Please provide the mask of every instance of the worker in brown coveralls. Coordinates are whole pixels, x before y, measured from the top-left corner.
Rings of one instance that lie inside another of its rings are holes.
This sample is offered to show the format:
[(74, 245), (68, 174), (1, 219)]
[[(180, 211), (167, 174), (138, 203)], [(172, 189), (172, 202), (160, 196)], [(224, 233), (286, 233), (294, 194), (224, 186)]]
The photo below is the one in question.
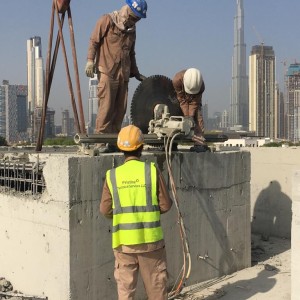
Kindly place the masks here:
[(115, 258), (115, 267), (114, 274), (117, 284), (119, 300), (133, 300), (135, 294), (139, 271), (140, 271), (149, 300), (167, 300), (167, 273), (165, 245), (160, 220), (160, 215), (170, 210), (172, 203), (161, 172), (155, 167), (154, 163), (140, 161), (144, 139), (141, 130), (132, 124), (121, 129), (118, 138), (117, 145), (124, 154), (125, 160), (124, 164), (116, 168), (107, 171), (100, 206), (100, 212), (108, 218), (112, 218), (112, 245)]
[(202, 103), (202, 95), (205, 89), (205, 85), (201, 73), (198, 69), (194, 68), (188, 68), (190, 69), (179, 71), (181, 72), (176, 73), (172, 80), (173, 85), (176, 93), (177, 98), (180, 104), (181, 109), (185, 117), (192, 117), (195, 123), (194, 135), (192, 139), (194, 142), (194, 146), (190, 148), (190, 151), (197, 152), (204, 152), (209, 151), (209, 147), (205, 144), (204, 131), (204, 124), (202, 115), (201, 111)]
[[(100, 134), (105, 133), (117, 133), (120, 131), (123, 119), (127, 108), (128, 86), (129, 78), (134, 77), (141, 82), (146, 77), (140, 74), (136, 62), (135, 52), (136, 30), (136, 23), (142, 18), (146, 18), (147, 4), (145, 0), (126, 0), (126, 4), (119, 10), (103, 16), (98, 20), (94, 29), (91, 35), (88, 49), (87, 62), (85, 70), (87, 76), (93, 78), (96, 71), (99, 80), (98, 87), (98, 109), (95, 132)], [(97, 150), (101, 153), (110, 152), (114, 152), (115, 148), (111, 145), (100, 144)]]

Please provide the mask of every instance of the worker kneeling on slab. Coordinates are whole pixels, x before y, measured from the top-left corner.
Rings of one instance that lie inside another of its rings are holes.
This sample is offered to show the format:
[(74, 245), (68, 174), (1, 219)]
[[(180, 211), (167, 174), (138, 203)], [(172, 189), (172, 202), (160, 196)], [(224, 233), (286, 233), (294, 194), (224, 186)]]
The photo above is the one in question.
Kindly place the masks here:
[(156, 167), (154, 163), (140, 161), (143, 148), (144, 138), (140, 129), (132, 124), (121, 129), (118, 135), (117, 146), (124, 153), (125, 161), (123, 165), (107, 171), (100, 206), (100, 211), (106, 218), (112, 218), (112, 245), (115, 258), (115, 267), (114, 274), (117, 284), (119, 300), (134, 299), (138, 277), (138, 272), (140, 271), (149, 300), (167, 300), (167, 276), (166, 253), (160, 215), (170, 210), (172, 203), (165, 182), (161, 173)]
[(190, 148), (190, 151), (197, 152), (204, 152), (209, 151), (209, 147), (206, 145), (204, 135), (204, 124), (201, 110), (202, 104), (202, 95), (205, 90), (205, 86), (201, 72), (195, 68), (190, 68), (176, 73), (172, 80), (173, 86), (175, 90), (177, 99), (178, 99), (182, 112), (185, 117), (190, 117), (194, 119), (195, 125), (195, 129), (194, 136), (191, 138), (194, 142), (194, 146)]

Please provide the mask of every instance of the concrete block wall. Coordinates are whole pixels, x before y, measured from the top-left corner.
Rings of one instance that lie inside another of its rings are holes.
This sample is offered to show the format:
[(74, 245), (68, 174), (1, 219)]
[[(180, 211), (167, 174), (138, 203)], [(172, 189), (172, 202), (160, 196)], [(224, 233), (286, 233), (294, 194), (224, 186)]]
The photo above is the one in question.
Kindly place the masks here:
[(300, 258), (299, 254), (300, 240), (300, 168), (294, 172), (293, 177), (293, 185), (292, 194), (293, 198), (292, 209), (293, 213), (292, 226), (292, 231), (291, 235), (292, 237), (292, 241), (291, 248), (292, 246), (291, 261), (291, 300), (299, 300), (300, 290), (299, 280), (300, 270)]
[[(69, 299), (70, 285), (69, 281), (70, 275), (69, 261), (70, 257), (70, 252), (69, 203), (69, 163), (65, 156), (57, 156), (54, 157), (44, 156), (43, 159), (46, 163), (44, 169), (44, 176), (47, 182), (47, 189), (41, 197), (34, 197), (28, 194), (8, 193), (0, 192), (0, 277), (3, 276), (13, 284), (14, 288), (20, 291), (37, 296), (47, 296), (51, 299)], [(34, 155), (31, 159), (35, 159)]]
[[(50, 300), (85, 299), (89, 300), (106, 299), (117, 299), (116, 286), (113, 276), (114, 259), (111, 247), (111, 222), (99, 215), (99, 202), (106, 170), (121, 164), (123, 160), (122, 154), (109, 154), (98, 157), (89, 157), (67, 154), (49, 154), (39, 158), (45, 161), (44, 174), (47, 189), (40, 198), (10, 194), (0, 194), (0, 266), (1, 274), (13, 283), (15, 288), (29, 294), (48, 296)], [(187, 284), (192, 284), (230, 273), (249, 266), (251, 262), (250, 231), (250, 154), (246, 152), (216, 153), (200, 153), (179, 152), (172, 155), (172, 166), (180, 205), (188, 237), (192, 261), (192, 270)], [(170, 275), (170, 286), (174, 282), (182, 266), (182, 253), (177, 222), (177, 214), (174, 206), (168, 214), (162, 216), (168, 259), (168, 268)], [(145, 152), (142, 159), (156, 162), (168, 181), (165, 158), (163, 153), (149, 153)], [(136, 299), (146, 299), (141, 282), (140, 281)], [(206, 260), (200, 259), (206, 255)]]
[(275, 148), (262, 147), (258, 148), (251, 148), (247, 149), (251, 154), (251, 210), (252, 224), (251, 228), (253, 233), (261, 234), (264, 239), (272, 236), (287, 238), (291, 238), (292, 209), (293, 195), (293, 181), (294, 173), (300, 169), (300, 147), (282, 148)]

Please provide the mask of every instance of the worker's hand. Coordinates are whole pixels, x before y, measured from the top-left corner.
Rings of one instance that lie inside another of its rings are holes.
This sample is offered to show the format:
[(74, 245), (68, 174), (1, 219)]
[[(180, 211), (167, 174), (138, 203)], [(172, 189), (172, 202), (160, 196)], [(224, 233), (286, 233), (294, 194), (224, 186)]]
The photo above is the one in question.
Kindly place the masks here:
[(169, 99), (171, 103), (176, 104), (178, 104), (178, 101), (176, 93), (175, 92), (168, 95), (168, 99)]
[(147, 77), (139, 73), (136, 75), (135, 74), (135, 78), (140, 81), (141, 81), (141, 82), (147, 78)]
[(86, 76), (92, 78), (94, 77), (94, 70), (95, 70), (94, 66), (94, 62), (90, 61), (87, 61), (87, 63), (85, 69)]
[(202, 136), (198, 135), (197, 137), (197, 135), (193, 135), (192, 138), (193, 141), (200, 145), (206, 145), (206, 141), (203, 135)]

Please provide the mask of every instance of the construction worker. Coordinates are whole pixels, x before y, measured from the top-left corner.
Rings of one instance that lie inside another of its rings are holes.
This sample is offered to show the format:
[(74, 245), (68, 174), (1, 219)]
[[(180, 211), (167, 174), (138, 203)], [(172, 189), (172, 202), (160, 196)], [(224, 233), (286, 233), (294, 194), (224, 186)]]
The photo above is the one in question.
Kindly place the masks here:
[(112, 218), (112, 245), (115, 258), (115, 267), (114, 274), (117, 284), (119, 300), (134, 299), (138, 277), (138, 272), (140, 271), (149, 300), (167, 300), (167, 274), (165, 245), (160, 220), (160, 215), (170, 210), (172, 203), (162, 175), (153, 163), (142, 162), (140, 158), (142, 153), (144, 139), (141, 130), (132, 124), (121, 129), (118, 136), (117, 146), (124, 153), (125, 161), (123, 165), (107, 171), (100, 206), (100, 211), (106, 218)]
[[(146, 77), (140, 74), (136, 62), (135, 52), (136, 30), (136, 23), (142, 18), (146, 18), (147, 4), (145, 0), (126, 0), (126, 4), (119, 10), (103, 16), (98, 20), (94, 29), (91, 35), (88, 50), (87, 61), (85, 71), (87, 76), (93, 78), (96, 71), (99, 80), (98, 87), (98, 110), (95, 131), (97, 133), (117, 133), (120, 131), (123, 119), (127, 108), (128, 86), (129, 78), (134, 77), (140, 81), (144, 80)], [(100, 144), (98, 148), (98, 152), (114, 152), (115, 148), (111, 145)]]
[(190, 68), (176, 73), (172, 80), (173, 85), (176, 93), (177, 98), (180, 104), (181, 109), (185, 117), (192, 117), (195, 123), (194, 135), (192, 139), (194, 142), (194, 146), (190, 148), (190, 151), (197, 152), (205, 152), (210, 150), (205, 143), (204, 132), (204, 124), (202, 115), (201, 111), (202, 103), (202, 95), (205, 89), (205, 86), (201, 72), (195, 68)]

